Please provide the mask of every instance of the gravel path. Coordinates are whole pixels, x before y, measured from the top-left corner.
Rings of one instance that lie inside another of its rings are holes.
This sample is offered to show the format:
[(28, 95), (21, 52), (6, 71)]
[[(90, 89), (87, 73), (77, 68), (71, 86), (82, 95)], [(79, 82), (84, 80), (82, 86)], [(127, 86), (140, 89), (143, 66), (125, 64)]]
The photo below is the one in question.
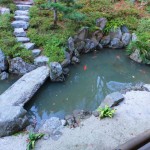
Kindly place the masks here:
[[(63, 134), (59, 140), (55, 141), (51, 139), (45, 140), (39, 140), (36, 145), (36, 150), (110, 150), (132, 138), (146, 130), (150, 128), (150, 108), (149, 110), (150, 102), (150, 92), (142, 91), (130, 91), (125, 94), (125, 99), (117, 108), (116, 114), (113, 119), (106, 119), (100, 120), (93, 116), (86, 120), (82, 122), (81, 127), (76, 128), (74, 129), (64, 128), (62, 132)], [(26, 143), (27, 135), (19, 135), (18, 137), (14, 136), (2, 138), (0, 140), (0, 150), (19, 150), (26, 150)]]

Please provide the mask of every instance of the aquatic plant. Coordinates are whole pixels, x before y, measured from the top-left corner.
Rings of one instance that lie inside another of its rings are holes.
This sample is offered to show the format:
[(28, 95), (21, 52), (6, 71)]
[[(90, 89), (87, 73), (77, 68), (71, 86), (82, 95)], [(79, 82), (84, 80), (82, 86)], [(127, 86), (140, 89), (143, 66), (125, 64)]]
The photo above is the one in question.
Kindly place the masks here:
[(114, 116), (115, 112), (115, 110), (111, 108), (107, 105), (104, 105), (106, 106), (102, 108), (100, 107), (96, 110), (99, 112), (99, 116), (101, 119), (107, 117), (112, 118)]
[(27, 150), (31, 150), (34, 149), (35, 145), (35, 142), (39, 139), (40, 139), (45, 135), (41, 133), (29, 133), (29, 137), (28, 140), (29, 142), (27, 146)]

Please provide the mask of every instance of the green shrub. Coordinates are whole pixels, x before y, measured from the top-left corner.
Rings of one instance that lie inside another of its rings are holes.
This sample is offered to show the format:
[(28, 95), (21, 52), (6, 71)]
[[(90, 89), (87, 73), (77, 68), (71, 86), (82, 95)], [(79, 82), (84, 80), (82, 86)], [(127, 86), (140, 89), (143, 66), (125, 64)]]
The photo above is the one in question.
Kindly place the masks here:
[(144, 32), (150, 32), (150, 19), (146, 18), (148, 19), (141, 19), (137, 28), (137, 32), (141, 33)]

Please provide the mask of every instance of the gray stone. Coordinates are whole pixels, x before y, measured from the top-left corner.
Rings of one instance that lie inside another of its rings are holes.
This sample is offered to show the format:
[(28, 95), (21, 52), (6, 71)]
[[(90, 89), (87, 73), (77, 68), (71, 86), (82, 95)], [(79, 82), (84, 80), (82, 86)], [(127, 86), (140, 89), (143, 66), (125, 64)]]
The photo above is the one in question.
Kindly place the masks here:
[(62, 128), (62, 124), (59, 118), (55, 117), (53, 117), (45, 121), (45, 123), (40, 127), (39, 132), (41, 133), (45, 133), (50, 135), (50, 136), (54, 134), (55, 132), (60, 130)]
[(68, 115), (64, 117), (66, 118), (65, 119), (67, 123), (67, 125), (69, 125), (70, 127), (74, 127), (75, 121), (74, 117), (72, 116), (74, 115)]
[(64, 59), (64, 60), (61, 64), (62, 67), (67, 67), (70, 63), (71, 62), (70, 59)]
[(124, 96), (119, 92), (116, 92), (112, 93), (106, 96), (102, 103), (101, 103), (100, 107), (104, 107), (106, 105), (110, 106), (108, 107), (113, 107), (118, 105), (118, 104), (124, 100)]
[(8, 79), (9, 75), (7, 72), (3, 72), (1, 73), (0, 74), (0, 80), (4, 80)]
[(68, 75), (70, 70), (68, 69), (70, 68), (63, 68), (63, 73), (64, 75)]
[(21, 43), (29, 42), (31, 40), (29, 38), (25, 37), (16, 37), (17, 42), (23, 42)]
[(31, 42), (27, 43), (24, 43), (23, 46), (24, 47), (28, 50), (33, 50), (35, 46), (35, 43), (29, 43)]
[(0, 74), (3, 70), (4, 71), (8, 69), (8, 63), (6, 58), (4, 54), (0, 48)]
[(84, 40), (88, 37), (89, 29), (88, 27), (84, 27), (80, 30), (79, 31), (77, 35), (77, 38), (80, 40)]
[(29, 1), (15, 1), (16, 4), (21, 5), (33, 5), (33, 3), (34, 5), (33, 0)]
[[(9, 106), (5, 105), (1, 106), (0, 104), (0, 137), (7, 136), (13, 134), (18, 131), (22, 130), (23, 129), (27, 126), (28, 123), (26, 115), (26, 110), (23, 109), (23, 107), (17, 106)], [(8, 102), (13, 98), (14, 97), (11, 97)]]
[(98, 30), (99, 31), (95, 31), (92, 36), (93, 37), (98, 41), (96, 42), (100, 42), (101, 38), (102, 40), (103, 35), (102, 31)]
[(73, 64), (80, 63), (80, 62), (79, 58), (78, 58), (74, 56), (73, 55), (71, 62)]
[(87, 53), (96, 49), (97, 43), (96, 43), (93, 41), (89, 39), (86, 39), (85, 51), (83, 52)]
[(74, 40), (71, 36), (68, 40), (68, 47), (70, 52), (73, 53), (73, 52), (75, 48), (74, 44)]
[(16, 5), (19, 10), (28, 10), (32, 7), (30, 5)]
[(75, 48), (79, 53), (83, 51), (81, 50), (84, 50), (85, 46), (86, 43), (83, 41), (79, 41), (75, 43)]
[(101, 29), (99, 30), (103, 30), (105, 28), (107, 21), (107, 19), (105, 18), (100, 18), (96, 20), (96, 26), (97, 26)]
[(20, 16), (24, 15), (28, 16), (29, 14), (29, 12), (28, 11), (16, 10), (15, 13), (16, 16)]
[(117, 48), (115, 49), (121, 48), (125, 47), (124, 46), (123, 42), (119, 41), (121, 40), (117, 38), (115, 38), (111, 40), (110, 45), (109, 47), (112, 48)]
[(140, 51), (137, 49), (130, 55), (130, 59), (131, 59), (139, 63), (143, 62), (142, 61), (142, 59), (140, 55)]
[(66, 120), (62, 119), (61, 122), (62, 126), (66, 126), (67, 123)]
[[(17, 81), (3, 93), (0, 96), (0, 106), (10, 105), (13, 106), (24, 106), (25, 103), (28, 102), (41, 86), (45, 81), (48, 78), (49, 74), (49, 68), (45, 66), (42, 66), (26, 74)], [(6, 108), (5, 112), (7, 110)]]
[(21, 21), (19, 20), (24, 21), (28, 22), (29, 20), (29, 16), (23, 15), (19, 15), (21, 16), (14, 16), (14, 17), (17, 21)]
[(34, 49), (33, 51), (32, 49), (32, 54), (34, 58), (39, 56), (41, 52), (41, 50), (39, 49)]
[(22, 58), (18, 57), (15, 58), (14, 57), (11, 61), (10, 59), (9, 68), (9, 72), (13, 73), (14, 74), (23, 75), (35, 69), (36, 68), (35, 65), (34, 65), (24, 62)]
[(150, 84), (144, 84), (143, 87), (146, 88), (150, 93)]
[(2, 7), (1, 9), (0, 7), (0, 14), (10, 14), (10, 10), (11, 9)]
[(14, 31), (14, 35), (17, 37), (26, 37), (26, 33), (23, 28), (15, 28)]
[(93, 111), (92, 113), (95, 117), (99, 117), (99, 112), (97, 111)]
[(45, 56), (38, 56), (38, 57), (34, 59), (34, 64), (37, 66), (44, 66), (48, 64), (49, 60), (49, 58)]
[(122, 37), (122, 33), (120, 28), (115, 28), (117, 29), (111, 29), (110, 34), (109, 32), (110, 38), (111, 40), (115, 38), (121, 39)]
[(132, 33), (132, 40), (133, 42), (137, 41), (137, 37), (135, 33)]
[(105, 47), (106, 46), (110, 43), (110, 35), (106, 36), (104, 36), (101, 40), (101, 42), (100, 40), (101, 45)]
[(124, 33), (129, 33), (129, 30), (126, 25), (122, 25), (124, 26), (121, 26), (121, 32)]
[(131, 34), (129, 33), (124, 33), (122, 37), (122, 41), (125, 47), (126, 46), (130, 43), (131, 38)]
[(29, 23), (25, 21), (14, 21), (10, 24), (15, 28), (20, 28), (27, 29), (29, 25)]
[(54, 81), (61, 82), (65, 80), (63, 73), (62, 66), (57, 62), (50, 62), (49, 67), (50, 65), (50, 77), (51, 81), (53, 81), (56, 82)]

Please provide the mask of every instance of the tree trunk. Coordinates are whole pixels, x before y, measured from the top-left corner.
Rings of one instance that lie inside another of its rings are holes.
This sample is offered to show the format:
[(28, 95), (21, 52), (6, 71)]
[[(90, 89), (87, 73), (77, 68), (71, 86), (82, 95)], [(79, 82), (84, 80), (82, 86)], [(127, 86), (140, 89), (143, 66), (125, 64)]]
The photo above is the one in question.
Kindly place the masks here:
[[(57, 27), (57, 22), (58, 18), (57, 15), (57, 11), (58, 10), (54, 9), (54, 27), (56, 25)], [(57, 3), (57, 0), (54, 0), (54, 3)]]

